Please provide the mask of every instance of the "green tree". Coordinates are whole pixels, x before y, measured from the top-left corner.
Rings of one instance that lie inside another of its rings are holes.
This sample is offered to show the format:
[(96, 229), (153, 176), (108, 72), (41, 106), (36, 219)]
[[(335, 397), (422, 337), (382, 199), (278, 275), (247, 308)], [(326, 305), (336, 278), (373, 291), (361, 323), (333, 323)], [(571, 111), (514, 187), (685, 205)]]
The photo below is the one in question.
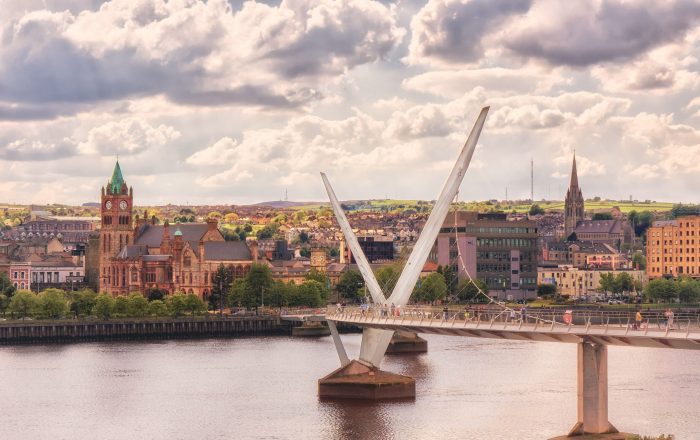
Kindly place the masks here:
[(147, 298), (150, 303), (150, 301), (159, 300), (163, 301), (166, 295), (164, 291), (157, 288), (151, 288), (147, 290)]
[(427, 301), (433, 303), (437, 300), (446, 298), (447, 288), (444, 278), (441, 274), (436, 273), (432, 273), (422, 280), (418, 295), (423, 301)]
[(617, 274), (614, 281), (614, 292), (616, 293), (631, 292), (634, 288), (634, 281), (631, 275), (625, 272)]
[(543, 208), (542, 208), (537, 204), (532, 204), (529, 210), (529, 214), (530, 216), (541, 215), (545, 214), (545, 212)]
[(539, 284), (537, 287), (537, 295), (543, 298), (551, 298), (555, 296), (556, 296), (557, 290), (557, 286), (553, 284)]
[(592, 219), (593, 220), (612, 220), (613, 218), (611, 213), (609, 212), (601, 212), (597, 213), (594, 213)]
[(98, 294), (90, 289), (84, 289), (79, 291), (69, 292), (69, 299), (71, 303), (70, 310), (78, 317), (90, 315), (95, 305)]
[(186, 295), (185, 302), (185, 310), (191, 313), (192, 317), (196, 316), (194, 315), (204, 311), (207, 309), (206, 305), (195, 293), (191, 293)]
[(115, 316), (125, 317), (129, 315), (130, 309), (128, 297), (124, 295), (120, 295), (115, 298), (114, 311)]
[(227, 268), (222, 264), (220, 264), (216, 271), (212, 276), (212, 282), (213, 288), (208, 300), (210, 310), (223, 309), (223, 303), (221, 302), (222, 292), (227, 292), (230, 290), (233, 279), (233, 271), (231, 267)]
[(685, 277), (676, 281), (676, 288), (678, 297), (681, 303), (697, 303), (700, 298), (700, 283), (692, 279)]
[(674, 281), (661, 278), (652, 280), (648, 283), (644, 291), (644, 295), (647, 300), (653, 302), (668, 302), (674, 300), (677, 296), (676, 284)]
[(613, 293), (616, 289), (615, 275), (609, 272), (601, 274), (599, 283), (600, 287), (604, 292), (608, 292)]
[(307, 232), (306, 231), (302, 231), (299, 235), (299, 241), (302, 243), (308, 243), (309, 241), (309, 236)]
[(641, 252), (637, 251), (632, 256), (632, 260), (633, 264), (637, 269), (641, 270), (645, 270), (646, 268), (646, 259), (645, 255)]
[(38, 296), (39, 311), (42, 317), (54, 319), (58, 319), (67, 315), (70, 309), (70, 305), (64, 291), (59, 289), (52, 288), (42, 291)]
[(11, 298), (9, 306), (9, 311), (21, 318), (29, 317), (36, 313), (39, 304), (37, 296), (30, 291), (24, 290), (19, 290)]
[(166, 304), (172, 316), (177, 317), (181, 316), (187, 311), (186, 295), (180, 292), (178, 292), (166, 298)]
[(16, 290), (10, 279), (8, 274), (5, 272), (0, 272), (0, 294), (5, 294), (8, 298), (12, 296)]
[(128, 295), (128, 315), (132, 317), (142, 317), (148, 314), (148, 301), (140, 292), (134, 292)]
[(478, 292), (480, 288), (487, 296), (489, 291), (488, 285), (484, 281), (477, 279), (472, 283), (469, 279), (465, 279), (459, 282), (457, 292), (457, 296), (460, 301), (469, 302), (488, 302), (488, 298)]
[(0, 294), (0, 313), (1, 311), (4, 317), (5, 313), (8, 307), (10, 302), (10, 298), (8, 298), (5, 294), (1, 293)]
[(308, 280), (300, 285), (298, 285), (293, 293), (294, 303), (289, 305), (300, 306), (319, 307), (324, 303), (322, 298), (324, 287), (322, 284), (314, 280)]
[(235, 279), (228, 293), (228, 302), (231, 307), (242, 307), (251, 308), (256, 305), (256, 299), (255, 294), (249, 286), (247, 279)]
[(310, 280), (317, 281), (322, 287), (322, 300), (325, 301), (328, 299), (329, 289), (330, 283), (328, 278), (325, 272), (320, 271), (314, 268), (312, 268), (305, 276), (305, 280), (310, 281)]
[(281, 307), (287, 305), (288, 295), (288, 289), (287, 285), (280, 281), (275, 281), (270, 289), (269, 295), (266, 295), (266, 300), (269, 306), (274, 307)]
[(338, 282), (335, 287), (335, 289), (344, 300), (356, 302), (362, 295), (362, 288), (364, 285), (363, 277), (359, 271), (350, 269), (342, 274)]
[(386, 297), (390, 296), (397, 282), (400, 275), (400, 269), (394, 264), (391, 265), (383, 266), (376, 271), (375, 276), (379, 285), (384, 293)]
[(103, 319), (109, 319), (114, 313), (115, 305), (115, 301), (113, 297), (108, 294), (103, 293), (97, 296), (95, 302), (92, 313), (96, 316)]
[(263, 295), (267, 290), (268, 293), (273, 283), (272, 273), (270, 269), (266, 264), (254, 263), (246, 277), (247, 287), (254, 296), (254, 305), (256, 306), (263, 303)]
[(153, 300), (148, 303), (148, 314), (151, 316), (161, 317), (166, 316), (170, 313), (164, 301), (160, 300)]

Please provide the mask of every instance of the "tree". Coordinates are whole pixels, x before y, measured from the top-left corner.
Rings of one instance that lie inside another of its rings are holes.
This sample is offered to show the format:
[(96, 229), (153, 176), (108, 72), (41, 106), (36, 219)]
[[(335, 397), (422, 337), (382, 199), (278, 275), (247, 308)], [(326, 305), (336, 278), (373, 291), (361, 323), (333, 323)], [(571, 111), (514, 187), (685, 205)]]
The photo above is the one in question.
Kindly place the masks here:
[(537, 287), (537, 295), (543, 298), (551, 298), (555, 296), (557, 292), (557, 286), (553, 284), (539, 284)]
[(233, 271), (231, 267), (227, 268), (221, 263), (212, 277), (212, 282), (213, 288), (208, 300), (210, 309), (215, 310), (218, 308), (223, 309), (223, 303), (221, 302), (222, 296), (222, 292), (229, 292), (233, 279)]
[(601, 274), (599, 283), (602, 290), (607, 293), (608, 292), (612, 293), (616, 290), (615, 275), (609, 272)]
[(578, 241), (577, 238), (577, 236), (575, 232), (573, 232), (567, 237), (567, 241)]
[[(469, 279), (464, 279), (458, 284), (457, 296), (460, 301), (471, 302), (487, 302), (489, 298), (487, 298), (489, 290), (488, 285), (484, 281), (477, 279), (473, 282)], [(486, 296), (482, 295), (479, 291), (479, 289), (486, 294)]]
[(162, 301), (165, 297), (166, 296), (164, 291), (157, 288), (149, 288), (147, 292), (147, 298), (149, 302), (151, 301), (160, 300)]
[(677, 286), (676, 287), (678, 297), (681, 303), (697, 303), (700, 298), (700, 284), (696, 281), (689, 278), (684, 277), (676, 281)]
[(640, 270), (645, 270), (646, 268), (646, 258), (642, 252), (636, 251), (632, 256), (632, 261), (635, 267)]
[(545, 212), (543, 208), (542, 208), (537, 204), (532, 204), (529, 210), (529, 214), (530, 216), (541, 215), (545, 214)]
[(317, 281), (309, 280), (297, 286), (288, 285), (289, 291), (289, 306), (301, 306), (318, 307), (322, 305), (323, 301), (322, 296), (323, 286)]
[(438, 267), (438, 273), (441, 273), (444, 279), (445, 283), (447, 287), (447, 295), (453, 295), (457, 292), (458, 284), (458, 279), (452, 268), (453, 267), (449, 265), (442, 267)]
[(255, 296), (246, 279), (235, 279), (228, 293), (228, 302), (231, 307), (242, 307), (251, 308), (255, 306)]
[(148, 315), (153, 316), (160, 317), (167, 316), (169, 312), (167, 307), (164, 301), (160, 300), (153, 300), (148, 303)]
[(309, 236), (307, 232), (306, 231), (302, 231), (299, 235), (299, 241), (302, 243), (308, 243), (309, 241)]
[(304, 247), (300, 249), (300, 256), (307, 258), (309, 258), (311, 255), (311, 250), (308, 248), (304, 248)]
[(309, 281), (310, 280), (317, 281), (322, 287), (322, 298), (324, 302), (328, 299), (329, 287), (330, 283), (328, 278), (325, 273), (314, 268), (312, 268), (305, 276), (305, 280)]
[(268, 301), (268, 305), (272, 307), (281, 307), (287, 305), (288, 295), (288, 286), (280, 281), (275, 281), (270, 289), (269, 295), (266, 296), (266, 300)]
[(59, 289), (51, 288), (45, 290), (38, 295), (38, 301), (39, 311), (42, 316), (47, 318), (56, 319), (63, 317), (69, 313), (70, 305), (66, 297), (65, 292)]
[(166, 305), (167, 305), (171, 315), (175, 317), (178, 317), (184, 314), (187, 309), (186, 299), (186, 295), (180, 292), (178, 292), (166, 298)]
[(8, 298), (12, 296), (16, 290), (10, 279), (8, 274), (5, 272), (0, 272), (0, 294), (5, 294)]
[(185, 310), (191, 313), (193, 318), (196, 313), (200, 313), (206, 310), (206, 306), (204, 302), (194, 293), (186, 294), (185, 301)]
[(378, 283), (387, 298), (391, 293), (392, 293), (400, 275), (400, 271), (395, 264), (384, 266), (376, 271), (375, 275)]
[(258, 305), (263, 303), (263, 296), (265, 291), (269, 291), (273, 283), (272, 273), (270, 269), (266, 264), (254, 263), (246, 277), (247, 287), (254, 296), (254, 305)]
[(145, 316), (148, 312), (148, 301), (141, 293), (135, 292), (128, 295), (128, 316), (135, 317), (141, 317)]
[(0, 294), (0, 312), (2, 312), (4, 317), (5, 316), (5, 312), (9, 306), (10, 300), (5, 294), (1, 293)]
[(33, 315), (36, 311), (38, 307), (38, 300), (36, 295), (30, 291), (24, 290), (18, 290), (12, 297), (10, 301), (9, 308), (10, 312), (17, 315), (21, 318), (24, 318)]
[(129, 301), (127, 297), (128, 296), (120, 295), (115, 298), (114, 311), (115, 316), (125, 317), (129, 315)]
[(444, 278), (441, 274), (436, 273), (432, 273), (424, 278), (418, 291), (418, 297), (422, 300), (432, 303), (439, 299), (443, 299), (446, 297), (447, 289)]
[(661, 278), (652, 280), (648, 283), (644, 291), (644, 296), (648, 301), (657, 302), (669, 302), (677, 297), (676, 285), (674, 281)]
[(618, 274), (615, 278), (614, 287), (614, 292), (616, 293), (631, 292), (634, 288), (634, 281), (630, 274), (623, 272)]
[(96, 316), (103, 319), (108, 319), (113, 316), (115, 305), (115, 301), (113, 297), (104, 293), (97, 296), (95, 302), (92, 313)]
[(351, 269), (343, 273), (335, 287), (335, 289), (344, 300), (355, 301), (361, 298), (360, 290), (364, 283), (363, 277), (359, 271)]
[(593, 220), (613, 220), (612, 214), (609, 212), (600, 212), (598, 213), (594, 213), (592, 219)]
[(70, 309), (77, 317), (90, 315), (95, 305), (98, 294), (90, 289), (84, 289), (79, 291), (69, 292), (69, 299), (71, 303)]

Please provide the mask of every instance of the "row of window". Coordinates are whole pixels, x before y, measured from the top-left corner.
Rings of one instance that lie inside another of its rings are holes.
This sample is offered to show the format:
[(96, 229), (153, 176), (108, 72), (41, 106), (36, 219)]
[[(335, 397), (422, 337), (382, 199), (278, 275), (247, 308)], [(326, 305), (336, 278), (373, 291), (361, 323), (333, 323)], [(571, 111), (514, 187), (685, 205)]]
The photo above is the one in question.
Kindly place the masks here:
[(536, 239), (512, 238), (477, 238), (477, 246), (482, 247), (534, 247), (536, 244)]

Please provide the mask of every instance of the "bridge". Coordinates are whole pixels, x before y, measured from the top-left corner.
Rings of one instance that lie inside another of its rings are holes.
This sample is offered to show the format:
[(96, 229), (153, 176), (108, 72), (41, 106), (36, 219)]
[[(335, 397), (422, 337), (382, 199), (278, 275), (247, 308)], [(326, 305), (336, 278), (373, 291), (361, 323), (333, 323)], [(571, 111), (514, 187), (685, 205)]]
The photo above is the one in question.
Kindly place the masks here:
[[(605, 434), (618, 432), (608, 419), (607, 345), (618, 345), (680, 349), (700, 349), (700, 332), (696, 321), (677, 326), (660, 326), (648, 321), (635, 329), (618, 317), (602, 316), (582, 322), (575, 316), (549, 319), (529, 312), (519, 317), (508, 309), (476, 313), (472, 315), (469, 311), (413, 308), (407, 305), (425, 263), (471, 161), (489, 110), (483, 107), (444, 185), (393, 289), (387, 297), (377, 281), (342, 208), (327, 176), (320, 173), (334, 213), (349, 248), (353, 254), (375, 307), (366, 310), (362, 308), (328, 309), (326, 316), (341, 367), (317, 381), (319, 398), (351, 398), (374, 399), (415, 397), (415, 379), (381, 370), (380, 366), (392, 337), (397, 330), (474, 337), (569, 343), (577, 343), (577, 421), (568, 435)], [(350, 360), (337, 330), (337, 323), (354, 324), (363, 328), (359, 359)], [(467, 269), (460, 254), (460, 267)], [(394, 306), (394, 313), (387, 307), (388, 303)]]

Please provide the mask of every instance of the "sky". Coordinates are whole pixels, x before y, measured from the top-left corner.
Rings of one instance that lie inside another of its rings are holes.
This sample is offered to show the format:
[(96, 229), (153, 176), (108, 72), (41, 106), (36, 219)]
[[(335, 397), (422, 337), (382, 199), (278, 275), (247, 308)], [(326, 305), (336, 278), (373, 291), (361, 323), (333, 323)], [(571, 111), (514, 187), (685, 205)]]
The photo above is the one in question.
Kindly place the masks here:
[(291, 0), (258, 2), (234, 0), (0, 0), (0, 202), (78, 204), (97, 201), (118, 157), (127, 183), (134, 188), (135, 204), (243, 204), (274, 200), (319, 201), (326, 199), (319, 172), (326, 171), (340, 199), (435, 199), (482, 106), (490, 105), (489, 117), (458, 197), (462, 200), (504, 199), (524, 199), (530, 197), (530, 160), (534, 161), (534, 199), (564, 199), (574, 150), (584, 197), (699, 203), (700, 165), (700, 0), (593, 0), (579, 3), (565, 0)]

